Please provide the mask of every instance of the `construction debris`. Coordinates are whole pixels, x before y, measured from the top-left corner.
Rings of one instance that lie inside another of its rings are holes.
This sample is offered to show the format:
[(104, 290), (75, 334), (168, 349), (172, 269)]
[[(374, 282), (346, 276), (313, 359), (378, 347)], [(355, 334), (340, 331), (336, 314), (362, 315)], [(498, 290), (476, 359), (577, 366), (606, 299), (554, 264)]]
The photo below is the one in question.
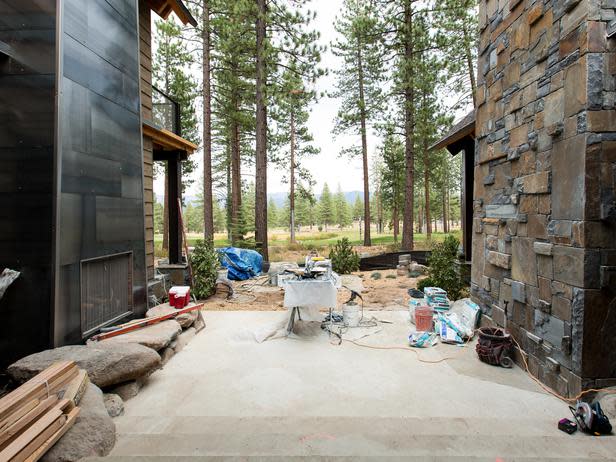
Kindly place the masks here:
[(80, 408), (75, 405), (79, 403), (84, 376), (73, 361), (66, 361), (52, 365), (0, 400), (0, 461), (37, 461), (71, 428), (80, 412)]

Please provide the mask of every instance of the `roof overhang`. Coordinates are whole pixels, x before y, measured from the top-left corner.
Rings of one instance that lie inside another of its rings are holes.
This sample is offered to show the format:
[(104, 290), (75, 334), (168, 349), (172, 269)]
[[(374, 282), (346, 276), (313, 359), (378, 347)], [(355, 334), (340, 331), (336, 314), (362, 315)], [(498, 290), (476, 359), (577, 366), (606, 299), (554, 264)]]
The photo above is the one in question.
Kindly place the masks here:
[(195, 152), (198, 148), (198, 146), (191, 142), (165, 129), (159, 128), (152, 124), (145, 121), (142, 123), (143, 135), (151, 138), (155, 149), (165, 151), (182, 151), (189, 155)]
[[(474, 138), (475, 136), (475, 112), (473, 111), (468, 114), (456, 124), (452, 128), (447, 134), (429, 148), (430, 151), (446, 148), (456, 144), (467, 136)], [(449, 149), (452, 154), (459, 152), (459, 149), (454, 152), (450, 149)]]
[(181, 0), (146, 0), (151, 9), (164, 19), (167, 19), (172, 12), (176, 14), (176, 15), (184, 25), (190, 24), (194, 27), (197, 27), (197, 22), (188, 9)]

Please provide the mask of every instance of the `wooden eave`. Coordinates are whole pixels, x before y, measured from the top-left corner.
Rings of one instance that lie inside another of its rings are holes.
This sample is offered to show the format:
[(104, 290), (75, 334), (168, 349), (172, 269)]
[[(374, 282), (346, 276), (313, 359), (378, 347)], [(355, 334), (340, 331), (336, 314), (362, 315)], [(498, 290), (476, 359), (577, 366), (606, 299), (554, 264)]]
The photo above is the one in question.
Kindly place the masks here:
[(176, 15), (184, 25), (190, 24), (194, 27), (197, 27), (197, 22), (188, 9), (181, 0), (146, 0), (151, 9), (163, 19), (167, 19), (171, 12), (175, 13)]
[[(472, 112), (468, 114), (459, 122), (444, 136), (434, 144), (429, 147), (429, 151), (445, 148), (454, 145), (469, 135), (473, 139), (475, 136), (475, 115), (473, 110)], [(459, 152), (459, 150), (453, 150), (449, 149), (452, 154)]]
[(190, 155), (198, 149), (198, 146), (191, 142), (165, 129), (159, 128), (144, 121), (142, 125), (143, 135), (151, 138), (155, 149), (166, 151), (183, 151)]

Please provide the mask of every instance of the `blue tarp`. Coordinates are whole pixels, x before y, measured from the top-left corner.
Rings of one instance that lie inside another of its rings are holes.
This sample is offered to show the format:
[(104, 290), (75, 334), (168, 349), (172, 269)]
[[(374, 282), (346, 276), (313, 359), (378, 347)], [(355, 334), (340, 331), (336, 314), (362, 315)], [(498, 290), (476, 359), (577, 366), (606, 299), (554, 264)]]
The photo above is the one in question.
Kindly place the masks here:
[(218, 249), (218, 251), (221, 255), (222, 266), (228, 269), (228, 279), (233, 280), (245, 280), (257, 276), (261, 273), (263, 258), (259, 253), (253, 250), (230, 247)]

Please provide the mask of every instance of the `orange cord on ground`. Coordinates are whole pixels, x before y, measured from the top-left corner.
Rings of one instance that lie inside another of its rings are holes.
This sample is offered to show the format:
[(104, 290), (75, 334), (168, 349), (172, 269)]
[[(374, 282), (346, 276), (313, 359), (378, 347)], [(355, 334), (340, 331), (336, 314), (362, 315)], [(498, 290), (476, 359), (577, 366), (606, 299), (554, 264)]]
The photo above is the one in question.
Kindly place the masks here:
[[(567, 398), (559, 394), (542, 383), (530, 371), (524, 353), (521, 355), (524, 365), (525, 371), (544, 391), (568, 403), (575, 403), (583, 396), (589, 393), (596, 392), (603, 392), (611, 394), (616, 393), (616, 389), (603, 388), (595, 389), (588, 389), (581, 392), (572, 398)], [(410, 351), (415, 353), (419, 361), (423, 363), (434, 364), (457, 358), (465, 350), (461, 348), (459, 353), (455, 355), (438, 359), (439, 360), (428, 360), (421, 358), (417, 349), (399, 346), (378, 346), (365, 344), (352, 340), (348, 340), (344, 339), (342, 342), (348, 342), (361, 347), (379, 350), (397, 350)], [(517, 341), (512, 337), (513, 341), (521, 352), (525, 353)], [(470, 340), (470, 339), (465, 342), (464, 347)]]

